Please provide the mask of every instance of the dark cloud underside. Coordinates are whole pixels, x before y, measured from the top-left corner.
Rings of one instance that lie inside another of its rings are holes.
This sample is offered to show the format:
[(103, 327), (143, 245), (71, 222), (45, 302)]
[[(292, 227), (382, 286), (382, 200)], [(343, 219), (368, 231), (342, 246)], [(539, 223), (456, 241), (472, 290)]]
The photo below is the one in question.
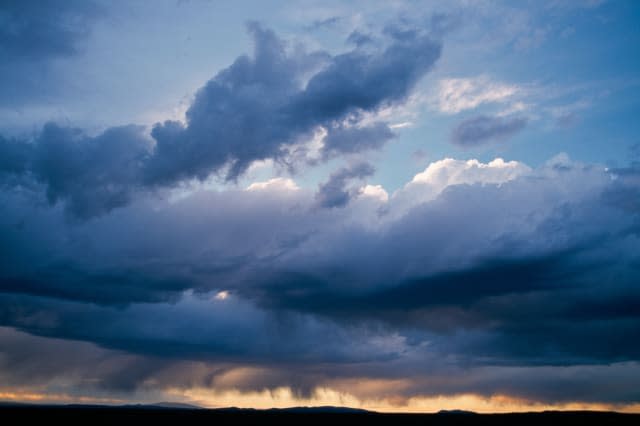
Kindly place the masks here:
[(204, 179), (226, 167), (226, 180), (234, 180), (244, 173), (252, 162), (265, 159), (284, 160), (290, 153), (290, 147), (308, 141), (316, 129), (322, 127), (328, 131), (323, 155), (324, 159), (380, 147), (394, 135), (384, 121), (357, 127), (361, 115), (404, 100), (418, 80), (431, 68), (440, 55), (440, 45), (418, 32), (413, 37), (391, 40), (387, 46), (375, 51), (357, 49), (335, 56), (322, 52), (308, 52), (299, 47), (290, 52), (274, 32), (252, 22), (248, 27), (254, 39), (255, 51), (253, 57), (241, 56), (229, 67), (221, 71), (199, 90), (186, 115), (187, 123), (168, 121), (154, 126), (149, 139), (141, 126), (127, 126), (108, 129), (98, 136), (89, 137), (82, 130), (47, 124), (35, 141), (27, 142), (1, 140), (0, 148), (16, 158), (3, 166), (4, 174), (25, 175), (44, 185), (50, 202), (64, 202), (69, 211), (82, 218), (92, 217), (125, 205), (137, 191), (175, 185), (184, 180)]
[(451, 137), (451, 142), (456, 145), (463, 147), (471, 147), (504, 140), (524, 129), (527, 123), (527, 119), (523, 117), (492, 117), (482, 115), (465, 120), (461, 122), (453, 129)]

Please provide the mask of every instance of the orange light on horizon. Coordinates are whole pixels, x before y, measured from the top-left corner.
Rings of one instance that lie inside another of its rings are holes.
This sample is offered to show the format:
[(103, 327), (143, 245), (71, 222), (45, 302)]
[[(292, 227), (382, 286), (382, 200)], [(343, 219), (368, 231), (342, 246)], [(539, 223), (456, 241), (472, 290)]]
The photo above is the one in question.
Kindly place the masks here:
[[(306, 398), (297, 396), (288, 388), (282, 387), (278, 389), (248, 392), (241, 392), (237, 390), (216, 391), (204, 388), (178, 389), (167, 389), (164, 393), (167, 400), (174, 402), (190, 403), (206, 408), (217, 408), (230, 407), (264, 409), (274, 408), (336, 406), (357, 408), (386, 413), (433, 413), (443, 410), (461, 410), (485, 413), (534, 412), (547, 411), (614, 411), (626, 413), (640, 413), (640, 403), (620, 404), (576, 402), (552, 404), (521, 399), (504, 395), (484, 396), (473, 394), (464, 394), (448, 396), (387, 397), (378, 399), (372, 398), (360, 399), (353, 395), (328, 388), (318, 388), (311, 397)], [(102, 404), (106, 405), (140, 403), (140, 400), (132, 400), (84, 395), (72, 395), (65, 393), (54, 393), (20, 390), (0, 390), (0, 401), (35, 403), (67, 404), (71, 403)]]

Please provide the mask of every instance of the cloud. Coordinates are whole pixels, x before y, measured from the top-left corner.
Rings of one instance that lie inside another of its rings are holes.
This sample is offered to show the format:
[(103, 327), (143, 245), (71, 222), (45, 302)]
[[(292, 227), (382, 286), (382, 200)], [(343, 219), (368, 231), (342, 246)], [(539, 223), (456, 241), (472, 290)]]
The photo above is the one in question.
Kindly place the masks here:
[(347, 189), (346, 186), (349, 181), (353, 179), (361, 179), (373, 175), (375, 171), (374, 167), (368, 163), (358, 163), (348, 167), (344, 167), (331, 174), (328, 181), (319, 185), (319, 189), (315, 196), (316, 201), (320, 207), (327, 208), (342, 207), (346, 206), (351, 199), (360, 192), (358, 189)]
[(476, 184), (485, 185), (495, 184), (499, 185), (528, 174), (532, 171), (527, 165), (516, 161), (505, 161), (501, 158), (497, 158), (487, 163), (483, 163), (476, 160), (456, 160), (449, 157), (429, 164), (425, 170), (417, 174), (401, 189), (394, 194), (394, 202), (399, 205), (414, 206), (434, 199), (442, 193), (447, 187), (464, 184), (472, 185)]
[[(640, 345), (628, 340), (638, 326), (638, 216), (638, 210), (621, 201), (620, 191), (631, 191), (639, 185), (632, 172), (576, 163), (561, 155), (534, 170), (521, 163), (497, 159), (487, 163), (448, 159), (433, 163), (387, 200), (363, 194), (367, 191), (348, 187), (348, 180), (371, 174), (370, 166), (361, 163), (338, 170), (321, 191), (331, 195), (345, 190), (351, 198), (342, 208), (317, 209), (318, 196), (286, 179), (255, 183), (250, 190), (196, 191), (169, 203), (152, 196), (140, 197), (116, 212), (71, 225), (61, 209), (33, 204), (33, 189), (22, 187), (2, 190), (0, 208), (0, 324), (34, 335), (88, 342), (132, 358), (112, 363), (111, 369), (70, 368), (68, 377), (84, 377), (94, 370), (100, 389), (144, 389), (150, 382), (169, 387), (218, 386), (253, 391), (289, 386), (303, 396), (322, 386), (347, 386), (350, 380), (403, 381), (391, 394), (398, 396), (506, 393), (542, 401), (557, 398), (556, 385), (584, 400), (633, 401), (637, 393), (627, 385), (609, 396), (598, 390), (613, 383), (606, 377), (638, 363)], [(571, 365), (573, 374), (557, 375)], [(21, 365), (16, 354), (8, 364)], [(20, 382), (18, 369), (11, 382)]]
[(360, 47), (373, 42), (374, 40), (372, 36), (357, 30), (353, 30), (349, 35), (346, 41)]
[(312, 31), (335, 27), (337, 25), (341, 22), (342, 18), (338, 16), (334, 16), (323, 19), (316, 20), (306, 27), (307, 30)]
[[(384, 320), (399, 326), (419, 326), (432, 331), (503, 321), (520, 331), (506, 300), (514, 300), (521, 316), (526, 314), (529, 298), (537, 294), (566, 298), (567, 305), (545, 302), (554, 321), (567, 320), (576, 314), (567, 311), (576, 299), (575, 288), (591, 289), (595, 300), (607, 300), (598, 294), (609, 269), (587, 260), (605, 247), (614, 254), (635, 242), (620, 234), (635, 223), (634, 213), (601, 198), (616, 184), (605, 171), (565, 162), (561, 168), (556, 160), (536, 171), (520, 164), (498, 160), (485, 164), (474, 161), (449, 160), (431, 165), (405, 189), (414, 203), (403, 203), (397, 194), (384, 205), (388, 212), (380, 216), (371, 197), (357, 197), (341, 209), (312, 209), (320, 197), (304, 190), (289, 190), (292, 184), (255, 186), (253, 191), (198, 192), (158, 210), (151, 202), (137, 203), (111, 215), (68, 229), (60, 210), (39, 210), (35, 216), (24, 215), (32, 209), (20, 193), (4, 195), (2, 287), (3, 292), (116, 305), (146, 302), (176, 301), (191, 289), (199, 294), (223, 291), (270, 311), (292, 310), (336, 319), (351, 318)], [(367, 164), (339, 170), (320, 190), (326, 206), (344, 205), (344, 183), (349, 179), (370, 174)], [(616, 263), (620, 269), (615, 286), (632, 301), (633, 254), (627, 267)], [(578, 342), (552, 335), (523, 334), (568, 349)], [(586, 347), (570, 348), (583, 356), (607, 357)], [(508, 356), (510, 348), (493, 344), (494, 356)], [(600, 316), (617, 303), (614, 298), (596, 310)], [(127, 240), (117, 236), (129, 229)], [(505, 305), (494, 303), (505, 297)], [(374, 208), (373, 217), (364, 214)]]
[(29, 166), (29, 161), (32, 155), (32, 151), (33, 146), (14, 139), (8, 139), (0, 135), (0, 178), (6, 178), (5, 175), (14, 174), (22, 174)]
[(152, 148), (151, 141), (145, 136), (143, 127), (139, 126), (112, 127), (96, 137), (88, 137), (77, 129), (59, 127), (53, 124), (46, 124), (36, 141), (31, 172), (36, 180), (44, 184), (48, 201), (53, 204), (60, 200), (66, 201), (67, 208), (78, 217), (87, 218), (127, 204), (141, 183), (142, 164), (146, 161)]
[(525, 117), (492, 117), (484, 115), (480, 115), (460, 122), (453, 130), (451, 136), (451, 142), (456, 145), (463, 147), (471, 147), (504, 140), (524, 129), (528, 121)]
[(610, 203), (631, 212), (640, 213), (640, 163), (634, 162), (628, 167), (615, 168), (610, 170), (614, 181), (610, 188), (605, 191), (603, 195), (605, 200)]
[(387, 123), (376, 123), (371, 125), (362, 127), (347, 127), (340, 125), (330, 128), (323, 141), (323, 150), (325, 157), (334, 156), (340, 153), (355, 153), (372, 149), (380, 148), (382, 145), (395, 136), (390, 127)]
[(386, 190), (380, 185), (366, 185), (360, 189), (360, 195), (367, 197), (371, 197), (379, 200), (385, 202), (389, 201), (389, 196)]
[[(262, 367), (224, 362), (161, 359), (106, 350), (87, 343), (37, 337), (2, 327), (0, 337), (3, 343), (0, 373), (5, 387), (13, 385), (53, 399), (62, 392), (69, 402), (91, 395), (115, 402), (135, 398), (140, 402), (179, 398), (185, 402), (198, 402), (207, 406), (212, 403), (232, 405), (223, 394), (233, 392), (233, 404), (244, 404), (243, 396), (255, 404), (255, 393), (266, 391), (277, 395), (287, 389), (295, 398), (308, 399), (308, 404), (326, 405), (326, 392), (338, 393), (352, 405), (395, 407), (395, 412), (403, 407), (420, 409), (419, 399), (436, 397), (431, 409), (440, 409), (451, 397), (453, 405), (463, 403), (455, 398), (461, 394), (476, 395), (482, 399), (498, 395), (499, 402), (484, 409), (493, 410), (513, 400), (520, 411), (539, 404), (593, 403), (622, 405), (636, 402), (638, 397), (635, 384), (640, 370), (637, 363), (614, 363), (610, 365), (503, 367), (484, 366), (463, 368), (441, 364), (429, 372), (415, 372), (405, 379), (388, 374), (408, 366), (389, 360), (352, 365), (326, 364), (321, 368), (315, 368), (313, 364), (284, 366), (278, 364)], [(210, 398), (181, 399), (182, 391), (188, 396), (194, 393), (209, 394)], [(294, 401), (285, 398), (284, 405), (295, 405)], [(50, 349), (46, 355), (39, 348), (44, 346)]]
[[(216, 173), (223, 174), (226, 181), (236, 180), (256, 161), (271, 160), (289, 165), (290, 160), (316, 162), (317, 158), (298, 158), (305, 145), (321, 129), (325, 136), (319, 143), (323, 159), (379, 148), (394, 135), (386, 122), (363, 123), (364, 115), (403, 102), (419, 79), (430, 70), (440, 54), (440, 45), (419, 32), (401, 40), (393, 39), (377, 50), (356, 49), (334, 56), (324, 52), (308, 52), (300, 47), (292, 50), (271, 31), (253, 22), (248, 27), (255, 42), (254, 56), (241, 56), (199, 90), (186, 113), (186, 122), (170, 121), (155, 124), (149, 138), (140, 126), (111, 127), (98, 136), (87, 136), (82, 130), (47, 124), (34, 141), (3, 141), (1, 150), (11, 150), (16, 164), (2, 166), (13, 175), (32, 177), (44, 186), (50, 203), (64, 202), (68, 211), (81, 218), (95, 217), (127, 204), (135, 193), (171, 187), (191, 179), (203, 180)], [(32, 152), (33, 158), (22, 158)]]
[(102, 9), (98, 4), (92, 1), (82, 1), (70, 0), (61, 4), (54, 1), (44, 1), (36, 3), (16, 0), (3, 1), (1, 8), (3, 24), (0, 28), (0, 50), (5, 58), (12, 58), (12, 60), (37, 59), (73, 55), (77, 53), (81, 42), (89, 33), (91, 23), (102, 14)]
[[(163, 191), (216, 175), (233, 182), (256, 162), (312, 164), (379, 148), (395, 135), (382, 112), (402, 105), (439, 56), (441, 46), (418, 29), (388, 26), (378, 44), (360, 43), (337, 55), (291, 46), (257, 23), (248, 25), (256, 49), (224, 68), (199, 90), (183, 121), (158, 122), (150, 132), (138, 125), (111, 127), (98, 134), (49, 123), (31, 141), (0, 137), (0, 383), (41, 392), (89, 393), (101, 397), (143, 395), (151, 401), (189, 391), (256, 393), (290, 389), (289, 396), (313, 398), (325, 389), (364, 401), (380, 399), (389, 404), (442, 396), (510, 397), (538, 401), (637, 403), (640, 344), (632, 339), (640, 326), (639, 173), (636, 163), (609, 169), (559, 156), (537, 167), (498, 158), (491, 161), (445, 159), (433, 162), (390, 196), (384, 187), (361, 182), (375, 172), (369, 163), (345, 163), (314, 191), (285, 177), (254, 182), (243, 188), (190, 188), (171, 199)], [(498, 84), (487, 88), (474, 81), (450, 81), (441, 112), (454, 113), (512, 101), (521, 88)], [(465, 146), (499, 140), (524, 128), (526, 119), (512, 116), (475, 116), (454, 129), (454, 142)]]
[(437, 92), (434, 97), (433, 102), (437, 110), (443, 113), (450, 114), (456, 114), (467, 110), (471, 110), (488, 103), (505, 103), (509, 102), (522, 91), (522, 88), (516, 85), (492, 81), (486, 75), (473, 78), (453, 78), (440, 80), (437, 88)]
[(272, 178), (267, 181), (263, 182), (254, 182), (247, 187), (248, 191), (268, 190), (285, 191), (294, 191), (300, 189), (297, 185), (292, 179), (284, 178)]
[[(327, 153), (352, 152), (379, 146), (392, 135), (386, 124), (377, 122), (373, 127), (355, 130), (343, 128), (345, 120), (358, 121), (358, 115), (403, 100), (418, 80), (429, 70), (440, 54), (440, 46), (425, 36), (418, 35), (410, 40), (392, 41), (385, 49), (373, 53), (358, 49), (332, 57), (324, 52), (308, 53), (296, 51), (293, 55), (288, 55), (282, 42), (270, 31), (252, 23), (250, 29), (254, 37), (256, 49), (254, 58), (242, 57), (207, 83), (198, 93), (187, 113), (187, 126), (172, 121), (157, 125), (151, 133), (157, 142), (155, 154), (148, 166), (148, 180), (160, 183), (169, 183), (186, 178), (202, 178), (226, 164), (231, 164), (225, 179), (233, 180), (243, 173), (253, 161), (271, 158), (278, 160), (286, 156), (286, 145), (295, 144), (312, 133), (318, 126), (326, 128), (329, 133)], [(302, 81), (310, 74), (308, 80), (304, 86)]]
[(106, 16), (105, 7), (94, 1), (71, 0), (62, 2), (48, 0), (35, 2), (31, 1), (7, 0), (0, 3), (0, 56), (2, 60), (0, 67), (0, 79), (2, 83), (2, 92), (0, 96), (0, 105), (6, 105), (14, 108), (19, 105), (40, 100), (52, 93), (62, 93), (57, 85), (52, 82), (55, 72), (51, 66), (54, 60), (68, 59), (81, 53), (85, 41), (89, 36), (95, 23)]

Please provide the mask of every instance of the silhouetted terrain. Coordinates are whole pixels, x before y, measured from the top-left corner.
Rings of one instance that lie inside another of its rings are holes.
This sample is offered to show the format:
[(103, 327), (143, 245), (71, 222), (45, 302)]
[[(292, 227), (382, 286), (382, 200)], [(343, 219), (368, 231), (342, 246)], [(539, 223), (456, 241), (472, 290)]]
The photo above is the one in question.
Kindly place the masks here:
[(640, 414), (625, 414), (610, 412), (590, 412), (586, 411), (500, 414), (480, 414), (458, 411), (443, 412), (435, 414), (386, 414), (339, 407), (298, 408), (263, 410), (229, 408), (219, 409), (173, 408), (163, 404), (113, 407), (84, 405), (50, 406), (11, 404), (1, 404), (0, 409), (0, 417), (4, 424), (52, 424), (74, 425), (76, 424), (103, 425), (143, 424), (180, 426), (195, 425), (259, 425), (263, 424), (328, 425), (346, 424), (355, 425), (542, 425), (583, 425), (588, 424), (611, 425), (640, 425)]

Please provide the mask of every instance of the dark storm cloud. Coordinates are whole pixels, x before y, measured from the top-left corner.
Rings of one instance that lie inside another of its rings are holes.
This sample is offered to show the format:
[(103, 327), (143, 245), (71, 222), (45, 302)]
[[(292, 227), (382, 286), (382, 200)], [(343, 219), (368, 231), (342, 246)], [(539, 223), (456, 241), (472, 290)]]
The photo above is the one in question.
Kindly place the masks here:
[(327, 182), (320, 184), (318, 191), (315, 196), (315, 198), (319, 206), (324, 208), (343, 207), (358, 193), (358, 188), (346, 188), (349, 181), (353, 179), (361, 179), (373, 175), (375, 171), (374, 167), (368, 163), (358, 163), (347, 167), (341, 168), (330, 176)]
[(221, 71), (200, 90), (186, 113), (187, 122), (168, 121), (155, 124), (148, 139), (141, 127), (129, 126), (108, 129), (96, 137), (86, 136), (81, 130), (48, 124), (34, 141), (21, 143), (3, 139), (0, 148), (12, 155), (3, 159), (2, 169), (15, 177), (27, 175), (44, 185), (49, 203), (63, 202), (68, 210), (80, 218), (93, 217), (128, 204), (135, 192), (175, 185), (185, 180), (201, 179), (225, 169), (227, 180), (236, 180), (256, 160), (272, 159), (285, 162), (297, 143), (308, 141), (320, 126), (327, 130), (323, 152), (324, 160), (343, 154), (378, 148), (394, 135), (383, 121), (358, 127), (363, 112), (374, 113), (380, 108), (404, 100), (414, 85), (432, 66), (440, 55), (440, 45), (417, 33), (412, 37), (393, 41), (376, 51), (356, 49), (336, 56), (323, 52), (306, 52), (301, 46), (290, 51), (273, 32), (253, 23), (248, 26), (256, 44), (253, 57), (241, 56), (229, 67)]
[(0, 105), (4, 104), (13, 106), (44, 99), (49, 94), (54, 93), (60, 89), (51, 82), (52, 77), (49, 65), (52, 60), (69, 58), (81, 53), (84, 42), (89, 35), (95, 22), (106, 14), (104, 8), (92, 0), (73, 0), (65, 1), (45, 0), (41, 1), (25, 0), (7, 0), (0, 3), (0, 79), (2, 83), (2, 90), (0, 96)]
[(88, 34), (90, 30), (90, 24), (101, 15), (102, 10), (94, 1), (72, 0), (62, 2), (53, 0), (5, 0), (0, 6), (0, 55), (7, 60), (35, 59), (40, 60), (51, 57), (72, 55), (78, 52), (79, 45)]
[[(156, 356), (174, 361), (182, 359), (221, 362), (280, 364), (307, 362), (322, 362), (339, 363), (355, 361), (365, 362), (396, 358), (398, 354), (396, 349), (380, 347), (370, 340), (375, 329), (362, 326), (357, 328), (345, 328), (335, 323), (304, 314), (283, 311), (277, 313), (261, 310), (246, 301), (229, 296), (225, 299), (210, 297), (185, 296), (179, 302), (171, 304), (135, 304), (125, 308), (102, 306), (37, 297), (2, 294), (0, 300), (5, 307), (0, 313), (2, 323), (33, 334), (75, 340), (87, 340), (103, 347), (151, 357)], [(323, 341), (325, 336), (333, 336), (332, 341)]]
[[(65, 390), (64, 382), (71, 392), (79, 394), (108, 395), (126, 397), (135, 391), (138, 397), (144, 396), (144, 391), (151, 391), (151, 398), (168, 388), (175, 389), (195, 387), (246, 392), (269, 390), (287, 387), (298, 397), (312, 397), (317, 388), (331, 388), (364, 399), (402, 398), (472, 394), (484, 396), (503, 395), (539, 402), (556, 403), (581, 401), (619, 404), (636, 402), (638, 398), (637, 382), (640, 377), (640, 366), (634, 362), (605, 365), (551, 366), (487, 366), (453, 365), (442, 361), (442, 357), (426, 352), (411, 353), (409, 357), (419, 355), (422, 362), (399, 359), (353, 363), (288, 363), (284, 365), (276, 363), (247, 368), (245, 364), (230, 362), (210, 362), (130, 354), (98, 348), (88, 343), (39, 337), (0, 327), (0, 378), (4, 385), (26, 387), (35, 386), (40, 392), (50, 386), (53, 391)], [(388, 386), (373, 391), (366, 388), (369, 380), (378, 384), (389, 379)], [(412, 377), (398, 388), (397, 377)], [(45, 354), (41, 349), (45, 345), (48, 349)], [(364, 386), (354, 386), (355, 382)]]
[[(497, 185), (454, 185), (432, 201), (408, 207), (394, 204), (393, 196), (383, 216), (376, 213), (384, 202), (361, 194), (339, 209), (314, 209), (317, 199), (308, 191), (282, 187), (220, 192), (202, 191), (160, 208), (155, 202), (135, 203), (114, 213), (69, 227), (59, 209), (33, 209), (25, 192), (5, 193), (1, 218), (2, 275), (0, 281), (3, 297), (0, 323), (41, 335), (91, 341), (105, 347), (162, 357), (223, 361), (231, 358), (257, 363), (321, 361), (336, 363), (399, 359), (426, 348), (433, 357), (453, 356), (471, 366), (519, 366), (597, 364), (638, 360), (640, 345), (627, 339), (640, 325), (637, 307), (640, 296), (635, 286), (640, 274), (637, 237), (627, 231), (636, 222), (636, 213), (601, 196), (617, 184), (604, 170), (557, 159), (528, 175)], [(339, 170), (336, 180), (369, 174), (367, 165)], [(415, 372), (424, 367), (420, 361), (410, 361)], [(318, 346), (328, 335), (335, 344)]]
[(616, 168), (611, 170), (614, 180), (613, 184), (603, 195), (605, 201), (631, 212), (640, 213), (640, 162), (634, 162), (631, 166), (623, 168)]
[[(444, 161), (391, 195), (363, 190), (358, 183), (375, 172), (369, 163), (356, 163), (336, 171), (313, 193), (281, 178), (255, 184), (244, 190), (198, 190), (168, 201), (156, 196), (163, 189), (218, 173), (228, 180), (238, 179), (255, 160), (289, 161), (291, 153), (325, 129), (320, 157), (323, 161), (380, 147), (394, 135), (388, 124), (374, 118), (381, 109), (402, 102), (440, 55), (440, 46), (414, 27), (389, 26), (382, 44), (358, 43), (355, 49), (336, 55), (289, 47), (271, 31), (251, 23), (255, 54), (241, 57), (200, 88), (183, 122), (156, 123), (149, 136), (140, 126), (112, 127), (97, 135), (50, 123), (32, 140), (0, 139), (0, 325), (13, 328), (0, 330), (0, 379), (9, 384), (52, 382), (63, 378), (129, 392), (158, 382), (164, 386), (210, 386), (222, 389), (261, 390), (289, 386), (303, 396), (319, 386), (341, 386), (335, 381), (366, 378), (408, 381), (400, 395), (481, 394), (503, 393), (546, 401), (576, 395), (587, 401), (636, 401), (640, 343), (632, 338), (640, 329), (639, 171), (636, 164), (607, 171), (560, 156), (534, 170), (500, 160), (489, 163)], [(464, 122), (454, 131), (453, 142), (465, 147), (502, 139), (524, 128), (527, 119), (479, 117)], [(244, 370), (228, 381), (220, 379), (237, 364), (259, 369), (253, 376)], [(44, 344), (51, 346), (48, 359), (33, 354)], [(67, 213), (84, 220), (70, 222)]]
[(482, 115), (465, 120), (460, 123), (453, 129), (451, 137), (451, 142), (456, 145), (463, 147), (471, 147), (503, 140), (524, 129), (527, 123), (527, 119), (523, 117), (514, 117), (510, 118), (500, 117), (492, 117)]
[(63, 127), (50, 123), (45, 125), (38, 137), (32, 142), (5, 139), (0, 136), (0, 153), (4, 155), (0, 163), (0, 177), (7, 183), (16, 185), (16, 177), (19, 184), (26, 184), (29, 179), (43, 186), (49, 203), (63, 202), (68, 210), (79, 218), (88, 218), (125, 205), (130, 201), (132, 196), (142, 184), (142, 166), (147, 159), (152, 149), (152, 142), (144, 133), (144, 128), (140, 126), (132, 126), (112, 127), (96, 137), (87, 136), (81, 129)]
[[(393, 41), (381, 51), (371, 52), (358, 49), (332, 57), (322, 52), (307, 53), (300, 51), (288, 54), (283, 43), (273, 32), (252, 23), (249, 27), (255, 39), (255, 53), (253, 58), (243, 56), (227, 69), (222, 71), (198, 92), (195, 100), (187, 112), (187, 126), (172, 121), (157, 125), (151, 133), (157, 142), (156, 150), (148, 165), (148, 181), (155, 183), (172, 183), (185, 178), (203, 178), (226, 164), (231, 164), (225, 179), (233, 180), (245, 172), (251, 162), (271, 158), (277, 160), (284, 158), (288, 152), (286, 147), (310, 136), (312, 131), (319, 126), (329, 129), (340, 128), (344, 120), (357, 118), (364, 111), (372, 112), (383, 106), (403, 100), (418, 80), (429, 70), (440, 54), (440, 46), (422, 34), (406, 41)], [(329, 153), (351, 152), (378, 147), (392, 135), (385, 123), (379, 123), (358, 133), (343, 131), (330, 139)], [(302, 80), (310, 73), (311, 77), (304, 86)]]
[(4, 175), (14, 174), (19, 175), (26, 171), (30, 166), (29, 161), (31, 161), (33, 145), (14, 139), (8, 139), (0, 135), (0, 180), (7, 177)]
[(395, 136), (392, 131), (386, 123), (377, 123), (363, 127), (350, 127), (338, 126), (330, 128), (324, 140), (323, 153), (327, 156), (334, 156), (341, 153), (354, 153), (364, 151), (370, 149), (375, 149), (379, 148)]
[(45, 185), (47, 199), (52, 205), (59, 201), (64, 201), (68, 209), (78, 217), (87, 218), (127, 204), (140, 183), (142, 165), (149, 155), (151, 144), (140, 126), (113, 127), (96, 137), (88, 137), (77, 129), (59, 127), (53, 124), (46, 124), (36, 142), (31, 172), (37, 180)]

